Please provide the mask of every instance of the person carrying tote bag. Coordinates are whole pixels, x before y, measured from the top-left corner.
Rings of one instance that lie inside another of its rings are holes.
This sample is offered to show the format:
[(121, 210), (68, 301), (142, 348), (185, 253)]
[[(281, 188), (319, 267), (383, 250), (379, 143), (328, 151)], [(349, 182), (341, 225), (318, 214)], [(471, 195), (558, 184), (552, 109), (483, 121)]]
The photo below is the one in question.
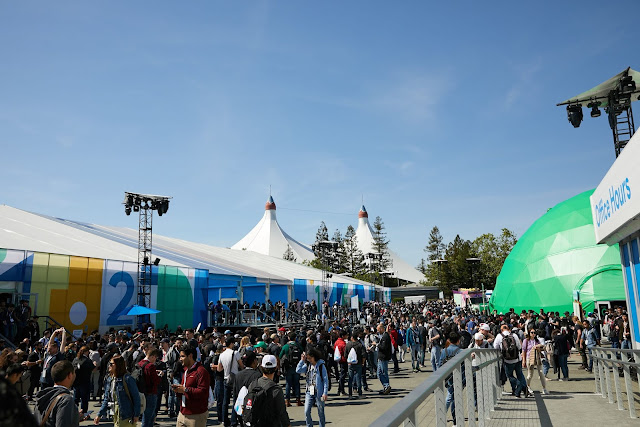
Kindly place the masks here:
[(99, 412), (94, 420), (94, 424), (98, 425), (102, 417), (106, 416), (109, 410), (113, 411), (114, 427), (135, 427), (138, 421), (141, 410), (140, 396), (134, 379), (126, 373), (126, 367), (125, 360), (119, 355), (115, 355), (110, 361), (108, 365), (108, 376), (105, 382), (105, 390), (103, 402)]

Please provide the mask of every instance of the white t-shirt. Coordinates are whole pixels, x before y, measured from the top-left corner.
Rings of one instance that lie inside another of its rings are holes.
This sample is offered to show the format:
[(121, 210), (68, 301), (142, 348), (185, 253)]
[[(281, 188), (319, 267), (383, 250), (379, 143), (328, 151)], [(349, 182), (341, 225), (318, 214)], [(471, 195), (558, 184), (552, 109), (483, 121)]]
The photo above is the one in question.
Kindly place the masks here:
[[(225, 380), (229, 377), (230, 373), (237, 374), (238, 372), (238, 362), (241, 357), (240, 353), (231, 349), (227, 349), (220, 355), (219, 362), (223, 365), (224, 371), (224, 376)], [(232, 364), (232, 356), (234, 360)]]

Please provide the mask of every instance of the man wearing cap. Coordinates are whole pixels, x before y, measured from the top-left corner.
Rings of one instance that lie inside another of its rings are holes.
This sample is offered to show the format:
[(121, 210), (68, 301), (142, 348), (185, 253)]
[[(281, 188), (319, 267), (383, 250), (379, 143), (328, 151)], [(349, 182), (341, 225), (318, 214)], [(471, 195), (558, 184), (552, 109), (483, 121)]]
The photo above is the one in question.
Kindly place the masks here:
[(290, 427), (290, 422), (286, 407), (282, 388), (277, 386), (273, 380), (278, 364), (276, 357), (272, 355), (265, 355), (261, 364), (263, 376), (257, 379), (254, 383), (249, 386), (249, 391), (256, 385), (261, 387), (267, 391), (268, 401), (268, 405), (272, 410), (268, 413), (272, 416), (267, 425), (281, 427)]
[(480, 330), (479, 332), (483, 335), (483, 339), (487, 341), (490, 344), (492, 344), (494, 340), (494, 336), (491, 334), (490, 330), (491, 330), (490, 326), (486, 323), (482, 323), (480, 326)]
[(217, 372), (224, 372), (224, 394), (222, 411), (225, 426), (232, 425), (237, 425), (237, 420), (235, 411), (232, 410), (230, 419), (229, 416), (229, 406), (233, 392), (234, 378), (238, 373), (240, 369), (245, 368), (241, 360), (240, 353), (234, 350), (234, 338), (228, 336), (225, 341), (226, 347), (225, 351), (220, 356), (217, 366)]

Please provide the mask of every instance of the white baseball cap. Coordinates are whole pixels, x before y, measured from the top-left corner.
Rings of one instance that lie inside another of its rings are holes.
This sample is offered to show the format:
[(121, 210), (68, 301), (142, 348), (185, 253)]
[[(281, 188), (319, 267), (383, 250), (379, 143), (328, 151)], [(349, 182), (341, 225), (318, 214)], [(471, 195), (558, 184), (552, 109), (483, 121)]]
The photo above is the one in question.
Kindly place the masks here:
[(277, 360), (275, 356), (273, 355), (265, 355), (262, 360), (262, 362), (261, 366), (265, 368), (273, 368), (277, 367)]

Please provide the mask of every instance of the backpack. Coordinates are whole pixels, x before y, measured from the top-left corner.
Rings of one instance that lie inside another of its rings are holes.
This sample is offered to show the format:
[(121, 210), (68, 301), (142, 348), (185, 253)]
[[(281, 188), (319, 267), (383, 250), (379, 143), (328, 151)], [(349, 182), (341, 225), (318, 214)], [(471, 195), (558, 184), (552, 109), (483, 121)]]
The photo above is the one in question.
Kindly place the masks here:
[(300, 361), (302, 352), (300, 348), (297, 344), (293, 343), (293, 344), (289, 343), (288, 351), (284, 359), (285, 365), (289, 368), (295, 368)]
[(141, 366), (136, 364), (132, 370), (131, 376), (136, 382), (137, 387), (139, 392), (143, 394), (146, 393), (146, 384), (144, 376), (144, 370), (145, 366), (151, 362), (147, 361)]
[(242, 419), (245, 425), (249, 427), (270, 427), (272, 424), (272, 411), (269, 393), (271, 389), (277, 387), (277, 385), (273, 383), (270, 387), (266, 388), (258, 383), (256, 379), (249, 387), (244, 402), (242, 413)]
[(519, 352), (513, 334), (508, 335), (503, 337), (501, 345), (501, 349), (503, 358), (507, 360), (513, 360), (519, 358)]

